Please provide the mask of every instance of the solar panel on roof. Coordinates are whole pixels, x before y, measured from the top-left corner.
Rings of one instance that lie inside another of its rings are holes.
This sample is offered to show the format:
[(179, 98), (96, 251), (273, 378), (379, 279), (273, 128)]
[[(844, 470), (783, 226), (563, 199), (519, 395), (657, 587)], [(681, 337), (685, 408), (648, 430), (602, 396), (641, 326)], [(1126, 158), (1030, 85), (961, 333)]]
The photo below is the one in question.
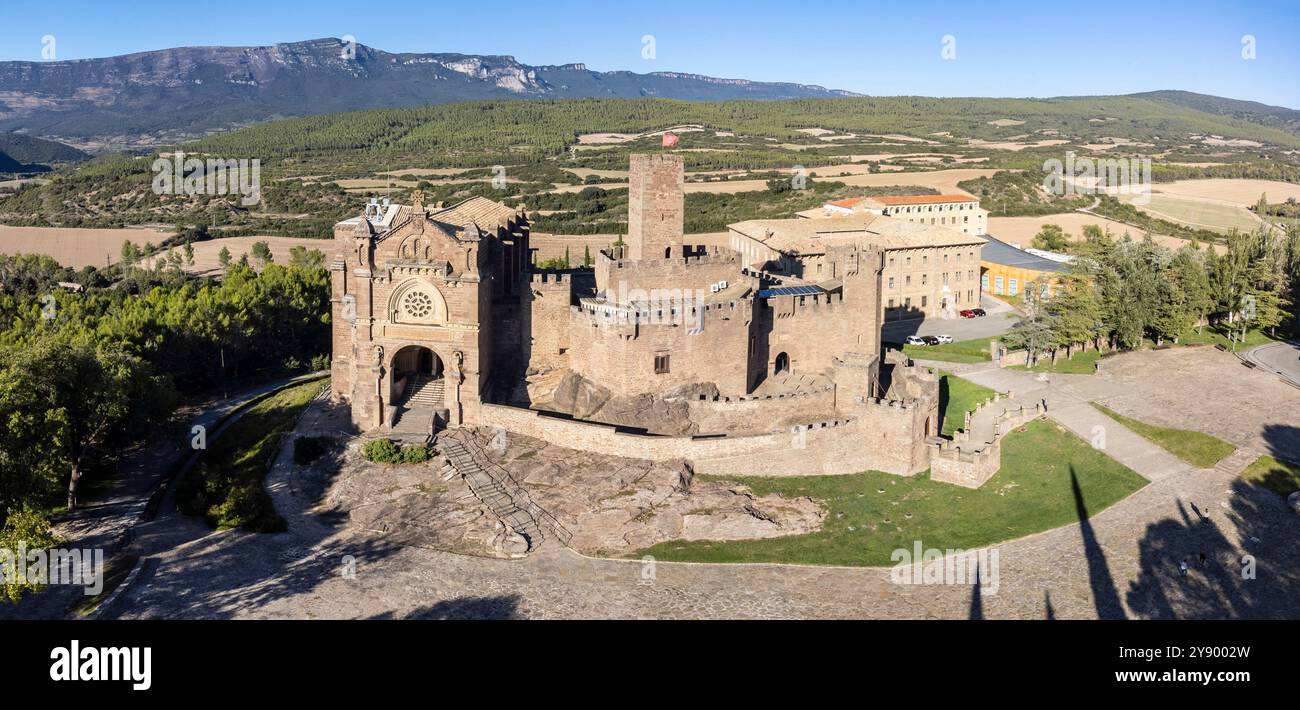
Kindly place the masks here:
[(759, 298), (766, 298), (778, 296), (802, 296), (818, 294), (824, 292), (821, 288), (814, 286), (797, 286), (793, 287), (782, 287), (760, 290), (758, 294)]

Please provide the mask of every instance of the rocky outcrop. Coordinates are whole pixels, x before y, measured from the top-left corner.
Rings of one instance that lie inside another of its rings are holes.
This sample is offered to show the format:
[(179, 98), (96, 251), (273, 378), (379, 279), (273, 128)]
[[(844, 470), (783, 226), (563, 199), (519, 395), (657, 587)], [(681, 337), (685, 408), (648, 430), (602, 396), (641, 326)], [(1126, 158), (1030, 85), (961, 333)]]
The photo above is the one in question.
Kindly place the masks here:
[(820, 528), (825, 512), (812, 498), (786, 498), (777, 495), (755, 496), (748, 488), (725, 481), (698, 481), (685, 461), (661, 462), (615, 457), (563, 448), (527, 437), (480, 428), (475, 435), (494, 462), (504, 467), (540, 507), (556, 517), (572, 535), (568, 545), (585, 553), (601, 555), (627, 554), (669, 540), (723, 540), (756, 539), (808, 533)]
[(504, 558), (514, 557), (528, 549), (528, 542), (509, 528), (472, 494), (465, 482), (458, 476), (445, 480), (437, 474), (444, 462), (440, 459), (417, 465), (384, 465), (367, 462), (351, 450), (341, 463), (337, 477), (323, 501), (323, 512), (331, 516), (346, 516), (347, 526), (377, 535), (394, 544), (428, 548), (478, 556)]
[[(706, 383), (684, 386), (659, 394), (645, 394), (629, 397), (613, 396), (610, 390), (567, 370), (549, 392), (549, 398), (534, 399), (537, 408), (568, 414), (578, 419), (643, 429), (652, 433), (666, 435), (691, 435), (699, 433), (697, 425), (691, 419), (687, 401), (705, 395), (711, 398), (718, 395), (717, 385)], [(545, 397), (540, 387), (531, 392), (530, 396)], [(554, 382), (555, 373), (549, 373), (549, 381)]]

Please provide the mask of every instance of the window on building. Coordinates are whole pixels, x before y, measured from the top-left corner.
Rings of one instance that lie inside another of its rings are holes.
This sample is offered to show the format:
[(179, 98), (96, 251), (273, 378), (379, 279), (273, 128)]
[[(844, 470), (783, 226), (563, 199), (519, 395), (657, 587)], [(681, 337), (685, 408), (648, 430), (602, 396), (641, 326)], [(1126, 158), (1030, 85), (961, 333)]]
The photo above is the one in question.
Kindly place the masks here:
[(893, 265), (894, 267), (895, 261), (894, 257), (890, 257), (889, 260), (889, 265), (892, 269)]
[(669, 373), (669, 364), (670, 358), (668, 354), (656, 354), (654, 360), (655, 370), (655, 374), (665, 374)]
[(911, 266), (911, 262), (912, 260), (910, 256), (905, 258), (905, 266), (909, 267)]
[(928, 263), (928, 255), (924, 255), (920, 258), (922, 258), (922, 265), (927, 265)]
[(891, 309), (895, 308), (895, 299), (891, 298), (889, 300), (888, 298), (888, 303), (887, 308)]
[(1018, 280), (1016, 279), (1009, 279), (1009, 295), (1013, 296), (1018, 295), (1019, 291)]
[(921, 300), (921, 307), (923, 308), (927, 307), (928, 300), (927, 296), (922, 295)]
[(994, 293), (997, 295), (1004, 295), (1004, 281), (1002, 276), (996, 276), (994, 282)]
[(942, 283), (945, 285), (949, 284), (948, 283), (949, 276), (948, 272), (944, 272), (942, 275), (942, 279), (943, 279)]
[(959, 271), (955, 272), (955, 281), (960, 283), (961, 279), (961, 273), (962, 272)]
[(921, 279), (922, 277), (922, 282), (921, 280), (922, 285), (927, 285), (928, 281), (928, 274), (922, 274)]
[(906, 277), (905, 275), (905, 285), (910, 287), (911, 283), (911, 279), (912, 279), (911, 275), (907, 275)]
[(895, 278), (891, 276), (888, 280), (888, 288), (893, 289), (895, 286)]
[(989, 287), (989, 277), (987, 273), (981, 274), (981, 290), (987, 291)]
[(907, 308), (911, 308), (911, 299), (912, 298), (908, 297), (904, 299), (904, 307)]

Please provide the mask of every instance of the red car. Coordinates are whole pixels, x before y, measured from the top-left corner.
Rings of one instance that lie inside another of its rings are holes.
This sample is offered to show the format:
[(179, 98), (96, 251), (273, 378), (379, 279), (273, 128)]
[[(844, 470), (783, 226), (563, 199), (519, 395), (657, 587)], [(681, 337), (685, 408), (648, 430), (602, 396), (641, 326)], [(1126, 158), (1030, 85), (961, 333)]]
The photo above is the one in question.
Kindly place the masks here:
[(977, 314), (973, 310), (967, 309), (959, 312), (959, 315), (964, 318), (972, 319), (977, 317)]

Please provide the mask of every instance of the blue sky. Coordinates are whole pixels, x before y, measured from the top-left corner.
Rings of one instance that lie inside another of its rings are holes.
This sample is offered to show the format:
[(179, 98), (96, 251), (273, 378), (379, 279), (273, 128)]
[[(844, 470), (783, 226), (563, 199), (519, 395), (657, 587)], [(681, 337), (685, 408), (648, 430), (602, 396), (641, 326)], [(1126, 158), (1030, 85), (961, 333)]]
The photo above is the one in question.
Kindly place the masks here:
[[(730, 77), (817, 84), (875, 95), (984, 96), (1046, 96), (1127, 93), (1168, 87), (1300, 108), (1300, 0), (1145, 2), (943, 2), (920, 0), (881, 2), (655, 1), (627, 5), (619, 0), (588, 2), (564, 0), (355, 3), (331, 0), (309, 2), (157, 0), (81, 2), (0, 0), (0, 60), (41, 60), (42, 37), (53, 35), (59, 60), (94, 57), (186, 45), (256, 45), (351, 34), (361, 43), (391, 51), (509, 54), (528, 64), (585, 63), (594, 70), (678, 71)], [(956, 59), (941, 59), (943, 36), (955, 37)], [(1256, 59), (1242, 59), (1242, 36), (1255, 37)], [(655, 59), (642, 59), (642, 36), (655, 37)]]

